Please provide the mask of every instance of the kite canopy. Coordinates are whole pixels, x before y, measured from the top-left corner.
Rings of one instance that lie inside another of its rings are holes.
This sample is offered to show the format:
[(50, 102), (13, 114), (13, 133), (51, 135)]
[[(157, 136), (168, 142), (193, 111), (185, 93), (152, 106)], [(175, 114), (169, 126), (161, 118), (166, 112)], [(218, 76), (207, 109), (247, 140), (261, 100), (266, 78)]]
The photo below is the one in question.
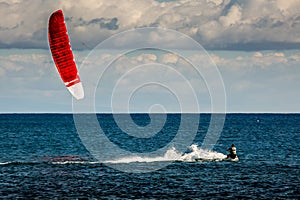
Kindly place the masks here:
[(67, 88), (73, 96), (77, 99), (82, 99), (84, 96), (84, 91), (82, 85), (76, 65), (67, 31), (66, 25), (64, 20), (64, 16), (62, 10), (58, 10), (51, 14), (49, 19), (48, 30), (48, 36), (49, 44), (53, 59), (56, 66), (61, 77)]

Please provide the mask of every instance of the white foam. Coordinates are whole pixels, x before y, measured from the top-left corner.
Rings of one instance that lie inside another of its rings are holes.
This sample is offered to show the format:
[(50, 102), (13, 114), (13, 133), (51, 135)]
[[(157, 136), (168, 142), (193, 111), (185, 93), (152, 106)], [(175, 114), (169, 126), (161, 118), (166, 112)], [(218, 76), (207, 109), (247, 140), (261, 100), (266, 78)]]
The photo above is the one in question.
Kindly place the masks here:
[(192, 152), (184, 154), (180, 159), (182, 161), (188, 162), (192, 162), (198, 159), (209, 161), (219, 161), (223, 160), (227, 157), (225, 154), (209, 150), (199, 148), (198, 145), (194, 144), (190, 146), (190, 148), (192, 151)]
[(107, 161), (104, 163), (126, 163), (139, 162), (143, 162), (147, 163), (150, 162), (157, 162), (170, 161), (174, 161), (178, 160), (181, 156), (182, 155), (178, 152), (177, 152), (175, 148), (170, 148), (164, 155), (164, 156), (153, 157), (141, 156), (134, 156), (126, 157), (114, 160)]
[(102, 162), (97, 162), (83, 161), (58, 161), (56, 162), (51, 162), (51, 164), (61, 165), (72, 164), (98, 164)]
[(189, 147), (192, 151), (192, 152), (184, 154), (183, 155), (174, 148), (169, 149), (164, 155), (165, 156), (154, 157), (140, 156), (134, 155), (136, 156), (125, 157), (114, 160), (106, 161), (105, 163), (123, 163), (142, 162), (146, 162), (144, 163), (151, 162), (155, 162), (172, 161), (193, 162), (197, 159), (200, 159), (208, 161), (220, 161), (225, 159), (226, 155), (222, 153), (217, 152), (203, 149), (200, 148), (196, 145), (194, 144)]
[(11, 162), (0, 162), (0, 165), (7, 165), (13, 163)]
[[(143, 163), (158, 162), (170, 162), (174, 161), (189, 162), (193, 162), (197, 159), (200, 159), (206, 161), (220, 161), (224, 160), (227, 156), (225, 154), (213, 151), (202, 149), (197, 146), (199, 145), (194, 144), (189, 147), (191, 151), (191, 152), (183, 154), (182, 153), (177, 151), (174, 147), (170, 149), (162, 156), (153, 157), (141, 156), (136, 156), (138, 155), (133, 156), (125, 157), (114, 160), (105, 161), (104, 163), (118, 164), (119, 163), (128, 163), (139, 162)], [(60, 165), (73, 164), (96, 164), (103, 163), (103, 161), (93, 161), (71, 160), (63, 160), (61, 161), (53, 161), (49, 163)], [(19, 162), (0, 162), (0, 165), (7, 165), (17, 163), (21, 163)]]

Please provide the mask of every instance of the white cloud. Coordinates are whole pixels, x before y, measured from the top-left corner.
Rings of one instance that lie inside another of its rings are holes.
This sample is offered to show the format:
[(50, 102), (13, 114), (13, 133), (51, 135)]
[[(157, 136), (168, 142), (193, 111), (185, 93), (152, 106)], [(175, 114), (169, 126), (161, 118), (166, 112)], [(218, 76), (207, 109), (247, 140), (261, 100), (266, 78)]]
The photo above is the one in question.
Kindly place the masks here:
[(213, 3), (218, 6), (222, 4), (223, 2), (223, 0), (207, 0), (207, 2), (209, 2)]
[(287, 1), (283, 0), (277, 0), (275, 4), (277, 4), (277, 6), (283, 13), (283, 14), (288, 16), (289, 15), (293, 14), (298, 15), (299, 13), (299, 6), (300, 4), (298, 0), (291, 0)]
[[(300, 70), (299, 66), (300, 60), (300, 51), (258, 51), (254, 52), (212, 51), (210, 55), (219, 68), (224, 81), (228, 100), (229, 111), (248, 111), (255, 110), (257, 105), (260, 109), (273, 107), (273, 111), (284, 111), (285, 104), (289, 105), (286, 111), (299, 111), (299, 101), (294, 100), (300, 98), (298, 93)], [(1, 99), (10, 99), (2, 102), (0, 106), (0, 111), (14, 109), (14, 104), (10, 103), (11, 99), (28, 100), (22, 106), (30, 111), (34, 110), (47, 111), (71, 111), (71, 97), (61, 80), (52, 61), (48, 50), (0, 50), (0, 77)], [(112, 58), (119, 57), (119, 61), (110, 66), (100, 83), (95, 82), (93, 86), (109, 95), (107, 91), (112, 90), (119, 78), (135, 66), (142, 66), (138, 70), (130, 72), (120, 83), (124, 83), (121, 88), (128, 89), (135, 88), (139, 82), (150, 80), (161, 80), (163, 83), (179, 90), (184, 94), (186, 85), (178, 77), (177, 72), (186, 78), (194, 86), (200, 100), (209, 101), (209, 95), (204, 81), (198, 76), (190, 65), (184, 59), (168, 52), (157, 52), (150, 49), (128, 53), (120, 57), (120, 52), (116, 51), (106, 52), (92, 59), (85, 60), (84, 64), (81, 69), (82, 80), (85, 87), (88, 79), (99, 78), (100, 74), (94, 72), (104, 68)], [(153, 86), (143, 88), (138, 100), (154, 100), (168, 94), (165, 89)], [(203, 56), (189, 51), (189, 61), (204, 64)], [(82, 63), (88, 53), (84, 51), (74, 51), (77, 62)], [(213, 81), (214, 76), (210, 72), (210, 67), (204, 65), (203, 68)], [(150, 63), (160, 63), (171, 67), (167, 68), (161, 66), (151, 66)], [(103, 98), (101, 91), (97, 102), (100, 106)], [(210, 103), (201, 105), (208, 110)], [(110, 109), (110, 100), (106, 107)], [(276, 103), (271, 101), (276, 98)], [(170, 103), (168, 108), (173, 108)], [(39, 104), (39, 109), (35, 106)], [(273, 104), (268, 105), (269, 101)], [(172, 71), (171, 68), (177, 71)]]
[(140, 55), (135, 59), (138, 61), (144, 63), (151, 63), (156, 62), (157, 58), (157, 56), (153, 54), (144, 54), (144, 53)]
[(242, 14), (241, 7), (237, 5), (235, 5), (231, 7), (228, 12), (227, 15), (223, 16), (222, 15), (219, 19), (222, 24), (226, 27), (228, 27), (240, 22), (241, 20)]
[[(272, 98), (272, 96), (268, 96), (268, 91), (277, 90), (282, 94), (290, 90), (300, 83), (295, 77), (300, 76), (300, 71), (297, 66), (299, 65), (299, 58), (296, 62), (295, 57), (298, 58), (299, 52), (291, 54), (280, 52), (256, 52), (233, 56), (229, 58), (222, 56), (222, 52), (215, 52), (212, 57), (218, 66), (224, 78), (227, 91), (231, 96), (235, 93), (248, 93), (254, 95), (256, 93), (266, 91), (265, 96), (259, 95), (263, 98)], [(233, 53), (237, 55), (237, 52)]]
[(165, 54), (162, 56), (162, 62), (165, 63), (174, 63), (172, 64), (178, 63), (176, 62), (180, 59), (179, 58), (177, 55), (169, 53)]
[[(232, 58), (227, 59), (221, 56), (219, 56), (214, 53), (213, 52), (211, 56), (214, 62), (221, 68), (226, 68), (227, 70), (234, 71), (240, 71), (253, 70), (256, 68), (266, 69), (280, 67), (283, 69), (292, 65), (294, 65), (294, 61), (299, 61), (299, 59), (298, 54), (286, 55), (282, 52), (280, 52), (260, 51), (262, 52), (255, 52), (251, 53), (251, 52), (246, 55), (240, 56), (242, 55), (237, 55)], [(233, 55), (236, 52), (232, 52)]]
[[(227, 0), (187, 1), (186, 0), (165, 2), (158, 2), (154, 0), (124, 1), (113, 0), (87, 1), (82, 0), (74, 2), (72, 1), (57, 1), (54, 3), (50, 1), (34, 0), (26, 1), (10, 1), (0, 3), (0, 45), (2, 48), (9, 47), (30, 48), (37, 47), (47, 48), (47, 36), (46, 32), (48, 17), (55, 9), (63, 9), (67, 20), (67, 24), (73, 47), (83, 49), (87, 46), (93, 47), (97, 44), (113, 34), (133, 28), (154, 26), (172, 29), (185, 33), (192, 37), (208, 48), (213, 49), (241, 49), (252, 50), (256, 47), (260, 49), (285, 48), (296, 48), (300, 40), (300, 25), (299, 12), (300, 2), (295, 0), (287, 1), (283, 0), (265, 1), (256, 0), (246, 1), (231, 1)], [(154, 36), (152, 40), (158, 40)]]

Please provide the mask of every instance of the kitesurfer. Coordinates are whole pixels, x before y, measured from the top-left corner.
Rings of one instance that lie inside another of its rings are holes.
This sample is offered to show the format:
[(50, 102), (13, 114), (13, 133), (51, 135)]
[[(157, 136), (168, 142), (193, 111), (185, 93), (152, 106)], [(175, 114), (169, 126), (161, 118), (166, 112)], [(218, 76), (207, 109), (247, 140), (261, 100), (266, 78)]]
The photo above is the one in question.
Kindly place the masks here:
[(228, 152), (229, 150), (229, 154), (227, 155), (227, 159), (232, 158), (230, 159), (235, 159), (237, 157), (236, 152), (236, 148), (234, 144), (232, 144), (230, 148), (227, 149)]

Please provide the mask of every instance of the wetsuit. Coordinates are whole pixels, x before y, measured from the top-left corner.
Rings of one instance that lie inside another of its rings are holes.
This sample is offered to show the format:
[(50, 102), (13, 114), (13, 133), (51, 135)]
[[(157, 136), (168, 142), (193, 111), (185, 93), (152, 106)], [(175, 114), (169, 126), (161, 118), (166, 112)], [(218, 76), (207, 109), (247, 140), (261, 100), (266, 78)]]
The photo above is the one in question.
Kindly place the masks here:
[(231, 153), (226, 157), (229, 158), (230, 156), (231, 159), (235, 159), (237, 155), (236, 154), (236, 147), (232, 147), (227, 150)]

